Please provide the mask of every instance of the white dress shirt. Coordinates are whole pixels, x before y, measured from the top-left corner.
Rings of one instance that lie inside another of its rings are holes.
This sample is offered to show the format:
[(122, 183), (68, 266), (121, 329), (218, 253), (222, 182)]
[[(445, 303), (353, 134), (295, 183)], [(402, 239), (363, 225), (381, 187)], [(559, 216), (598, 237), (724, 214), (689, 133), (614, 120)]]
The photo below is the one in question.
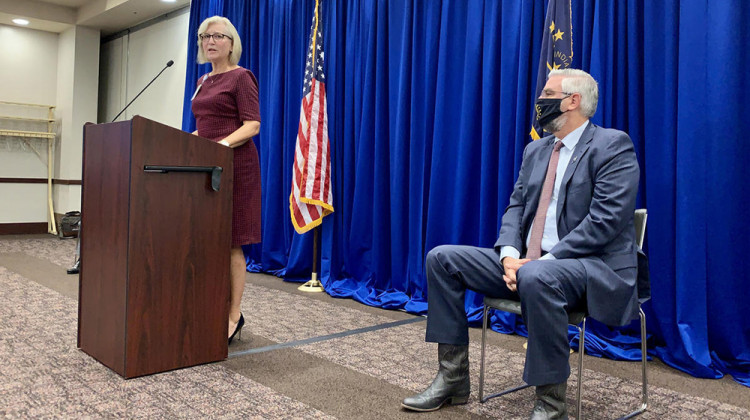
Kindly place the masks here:
[[(588, 124), (588, 120), (562, 139), (555, 138), (555, 142), (561, 141), (564, 145), (560, 149), (560, 153), (556, 173), (553, 191), (550, 203), (546, 213), (543, 234), (541, 244), (541, 248), (543, 252), (547, 252), (553, 248), (559, 241), (557, 230), (557, 203), (559, 192), (563, 177), (576, 146)], [(502, 246), (500, 254), (500, 261), (507, 256), (514, 258), (520, 258), (520, 251), (512, 246)], [(550, 259), (555, 259), (554, 255), (547, 253), (539, 259), (541, 260)], [(526, 239), (526, 246), (528, 246), (533, 226), (533, 221)]]

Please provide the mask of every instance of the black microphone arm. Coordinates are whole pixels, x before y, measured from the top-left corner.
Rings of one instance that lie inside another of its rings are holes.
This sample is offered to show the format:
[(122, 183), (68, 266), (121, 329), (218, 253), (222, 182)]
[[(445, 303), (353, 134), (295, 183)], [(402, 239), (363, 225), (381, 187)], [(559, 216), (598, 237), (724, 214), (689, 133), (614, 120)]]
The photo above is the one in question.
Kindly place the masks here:
[(132, 103), (151, 85), (166, 69), (174, 64), (174, 60), (169, 60), (164, 68), (145, 86), (127, 105), (115, 116), (111, 122), (114, 122)]

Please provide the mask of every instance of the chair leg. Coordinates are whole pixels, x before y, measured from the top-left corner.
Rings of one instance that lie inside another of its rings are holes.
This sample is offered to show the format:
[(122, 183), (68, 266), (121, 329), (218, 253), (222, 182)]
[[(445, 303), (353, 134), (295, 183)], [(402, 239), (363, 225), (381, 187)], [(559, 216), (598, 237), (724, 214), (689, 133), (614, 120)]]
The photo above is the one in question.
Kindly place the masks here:
[(484, 305), (483, 314), (483, 323), (482, 327), (481, 348), (480, 367), (479, 390), (479, 396), (480, 402), (484, 403), (483, 396), (484, 379), (485, 357), (486, 333), (488, 322), (489, 307)]
[(639, 306), (639, 312), (641, 328), (641, 347), (642, 355), (641, 359), (642, 367), (642, 402), (640, 408), (620, 418), (620, 420), (630, 419), (641, 414), (646, 411), (648, 406), (647, 381), (647, 346), (646, 325), (645, 314)]
[(483, 313), (483, 320), (481, 346), (480, 367), (479, 392), (479, 397), (480, 403), (484, 403), (490, 399), (510, 393), (530, 387), (531, 385), (526, 384), (516, 387), (507, 389), (498, 393), (492, 394), (484, 398), (484, 383), (485, 361), (485, 356), (486, 334), (488, 322), (489, 307), (485, 305)]
[(519, 386), (507, 389), (497, 393), (491, 394), (481, 399), (480, 400), (481, 404), (491, 399), (511, 393), (524, 389), (531, 387), (532, 386), (528, 384), (524, 384)]
[(639, 312), (641, 323), (641, 339), (642, 361), (642, 410), (645, 411), (648, 405), (648, 393), (647, 386), (648, 388), (647, 371), (647, 340), (646, 325), (645, 314), (639, 306)]
[(586, 318), (584, 318), (581, 327), (576, 326), (579, 331), (579, 349), (578, 372), (578, 379), (576, 396), (577, 400), (577, 410), (576, 415), (578, 420), (582, 419), (582, 400), (581, 396), (582, 386), (582, 374), (583, 356), (585, 349), (585, 340)]

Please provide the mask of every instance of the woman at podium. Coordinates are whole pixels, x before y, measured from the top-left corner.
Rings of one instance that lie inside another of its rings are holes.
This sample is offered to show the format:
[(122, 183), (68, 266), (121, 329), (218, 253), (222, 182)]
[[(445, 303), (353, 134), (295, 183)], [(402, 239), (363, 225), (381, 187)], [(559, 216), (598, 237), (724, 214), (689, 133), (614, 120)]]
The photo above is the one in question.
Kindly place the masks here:
[(258, 152), (251, 138), (260, 132), (260, 116), (257, 80), (250, 70), (240, 67), (238, 63), (242, 52), (241, 40), (236, 29), (230, 21), (224, 17), (214, 16), (203, 21), (198, 30), (198, 62), (202, 64), (210, 61), (213, 71), (200, 77), (192, 101), (192, 111), (195, 117), (198, 135), (234, 149), (233, 197), (230, 304), (228, 327), (228, 343), (241, 331), (245, 321), (241, 311), (241, 301), (245, 283), (246, 263), (241, 246), (261, 242), (261, 184)]

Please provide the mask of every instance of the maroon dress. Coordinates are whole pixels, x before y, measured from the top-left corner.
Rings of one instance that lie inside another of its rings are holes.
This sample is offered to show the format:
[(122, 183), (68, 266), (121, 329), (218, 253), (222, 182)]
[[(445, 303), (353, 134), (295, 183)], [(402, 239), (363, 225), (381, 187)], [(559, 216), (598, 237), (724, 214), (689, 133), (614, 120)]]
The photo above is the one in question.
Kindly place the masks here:
[[(218, 142), (242, 126), (243, 121), (260, 121), (257, 78), (248, 70), (241, 67), (230, 71), (212, 76), (202, 76), (196, 85), (200, 87), (192, 101), (192, 111), (196, 119), (198, 135)], [(232, 243), (233, 247), (261, 242), (261, 187), (259, 157), (254, 143), (251, 138), (241, 146), (234, 148)]]

